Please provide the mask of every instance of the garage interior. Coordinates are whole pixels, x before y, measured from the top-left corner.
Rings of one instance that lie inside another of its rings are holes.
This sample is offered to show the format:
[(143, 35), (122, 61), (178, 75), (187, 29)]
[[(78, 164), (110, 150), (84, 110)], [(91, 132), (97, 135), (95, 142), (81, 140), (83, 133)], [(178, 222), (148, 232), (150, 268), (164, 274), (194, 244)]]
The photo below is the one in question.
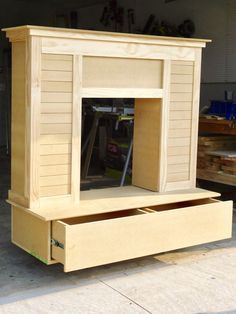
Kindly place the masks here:
[[(11, 123), (11, 50), (5, 34), (0, 32), (0, 161), (0, 196), (1, 200), (0, 213), (0, 308), (4, 312), (39, 312), (36, 307), (40, 305), (40, 312), (59, 312), (68, 311), (72, 313), (80, 311), (87, 313), (146, 313), (236, 313), (236, 302), (233, 297), (236, 288), (234, 279), (235, 275), (235, 235), (229, 240), (139, 259), (66, 274), (60, 272), (60, 265), (53, 265), (48, 268), (10, 243), (10, 206), (5, 202), (10, 187)], [(139, 0), (127, 1), (65, 1), (61, 0), (39, 1), (12, 0), (2, 2), (0, 17), (1, 28), (23, 25), (36, 25), (152, 35), (181, 36), (213, 39), (203, 53), (200, 108), (201, 113), (199, 133), (199, 141), (198, 186), (203, 188), (221, 193), (224, 200), (236, 199), (236, 175), (233, 171), (236, 146), (235, 139), (235, 113), (232, 108), (232, 116), (228, 117), (227, 126), (217, 133), (211, 124), (223, 124), (222, 114), (219, 110), (220, 103), (235, 101), (236, 64), (235, 31), (236, 4), (233, 0), (197, 1), (178, 0), (174, 1), (150, 0), (145, 3)], [(131, 168), (134, 99), (121, 99), (83, 98), (83, 124), (81, 186), (82, 190), (114, 186), (129, 185), (132, 177)], [(231, 154), (226, 156), (223, 168), (219, 168), (219, 160), (222, 156), (215, 152), (223, 150)], [(209, 124), (206, 120), (206, 114), (211, 117)], [(217, 140), (215, 134), (223, 136)], [(150, 298), (150, 286), (153, 291)], [(127, 154), (130, 158), (127, 164)]]

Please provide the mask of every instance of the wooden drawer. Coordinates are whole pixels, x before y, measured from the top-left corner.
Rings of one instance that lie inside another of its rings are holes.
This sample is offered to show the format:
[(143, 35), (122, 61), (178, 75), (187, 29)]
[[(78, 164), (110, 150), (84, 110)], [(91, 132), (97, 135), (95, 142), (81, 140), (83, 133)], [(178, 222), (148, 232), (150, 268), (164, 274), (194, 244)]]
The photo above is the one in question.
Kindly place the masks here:
[(63, 264), (66, 272), (120, 261), (177, 249), (223, 239), (230, 238), (232, 233), (232, 201), (222, 202), (212, 199), (200, 200), (156, 206), (152, 207), (104, 214), (66, 219), (52, 222), (52, 258)]

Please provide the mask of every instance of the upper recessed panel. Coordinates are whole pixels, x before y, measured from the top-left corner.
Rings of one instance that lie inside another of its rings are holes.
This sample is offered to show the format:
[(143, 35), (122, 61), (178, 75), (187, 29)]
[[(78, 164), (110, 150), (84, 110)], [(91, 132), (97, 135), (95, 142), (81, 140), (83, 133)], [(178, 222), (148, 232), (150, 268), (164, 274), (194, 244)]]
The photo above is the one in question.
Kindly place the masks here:
[(159, 60), (132, 59), (128, 58), (120, 58), (98, 57), (83, 57), (83, 87), (88, 88), (144, 88), (161, 89), (162, 85), (163, 61)]

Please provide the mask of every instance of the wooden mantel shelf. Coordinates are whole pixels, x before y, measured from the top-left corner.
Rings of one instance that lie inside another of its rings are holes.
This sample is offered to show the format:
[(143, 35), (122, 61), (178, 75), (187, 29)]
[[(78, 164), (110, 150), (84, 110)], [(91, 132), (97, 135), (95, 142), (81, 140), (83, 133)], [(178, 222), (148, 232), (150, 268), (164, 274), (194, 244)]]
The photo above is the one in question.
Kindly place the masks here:
[[(98, 214), (123, 210), (146, 207), (151, 206), (168, 204), (215, 197), (219, 197), (221, 194), (197, 188), (193, 189), (167, 192), (163, 193), (155, 192), (132, 186), (128, 186), (126, 187), (110, 188), (85, 191), (81, 192), (80, 197), (81, 197), (79, 206), (76, 208), (71, 206), (67, 208), (65, 206), (48, 208), (32, 209), (22, 208), (27, 211), (43, 220), (48, 221), (81, 216)], [(13, 205), (15, 205), (13, 201), (8, 201)]]
[(213, 133), (217, 134), (221, 134), (236, 135), (236, 123), (233, 122), (228, 120), (220, 120), (212, 119), (200, 118), (199, 123), (199, 131), (202, 132)]

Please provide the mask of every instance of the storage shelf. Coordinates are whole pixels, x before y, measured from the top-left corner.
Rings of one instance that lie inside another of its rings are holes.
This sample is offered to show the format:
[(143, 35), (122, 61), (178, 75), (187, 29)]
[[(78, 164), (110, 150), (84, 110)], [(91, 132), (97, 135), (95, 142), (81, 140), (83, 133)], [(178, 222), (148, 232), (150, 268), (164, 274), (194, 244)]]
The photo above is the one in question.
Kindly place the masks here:
[(197, 178), (200, 179), (214, 182), (227, 185), (236, 186), (236, 176), (234, 175), (227, 174), (222, 172), (213, 171), (197, 169)]
[(211, 120), (204, 118), (200, 118), (199, 123), (199, 131), (202, 132), (212, 133), (217, 134), (236, 135), (236, 130), (235, 125), (232, 121), (226, 120)]

